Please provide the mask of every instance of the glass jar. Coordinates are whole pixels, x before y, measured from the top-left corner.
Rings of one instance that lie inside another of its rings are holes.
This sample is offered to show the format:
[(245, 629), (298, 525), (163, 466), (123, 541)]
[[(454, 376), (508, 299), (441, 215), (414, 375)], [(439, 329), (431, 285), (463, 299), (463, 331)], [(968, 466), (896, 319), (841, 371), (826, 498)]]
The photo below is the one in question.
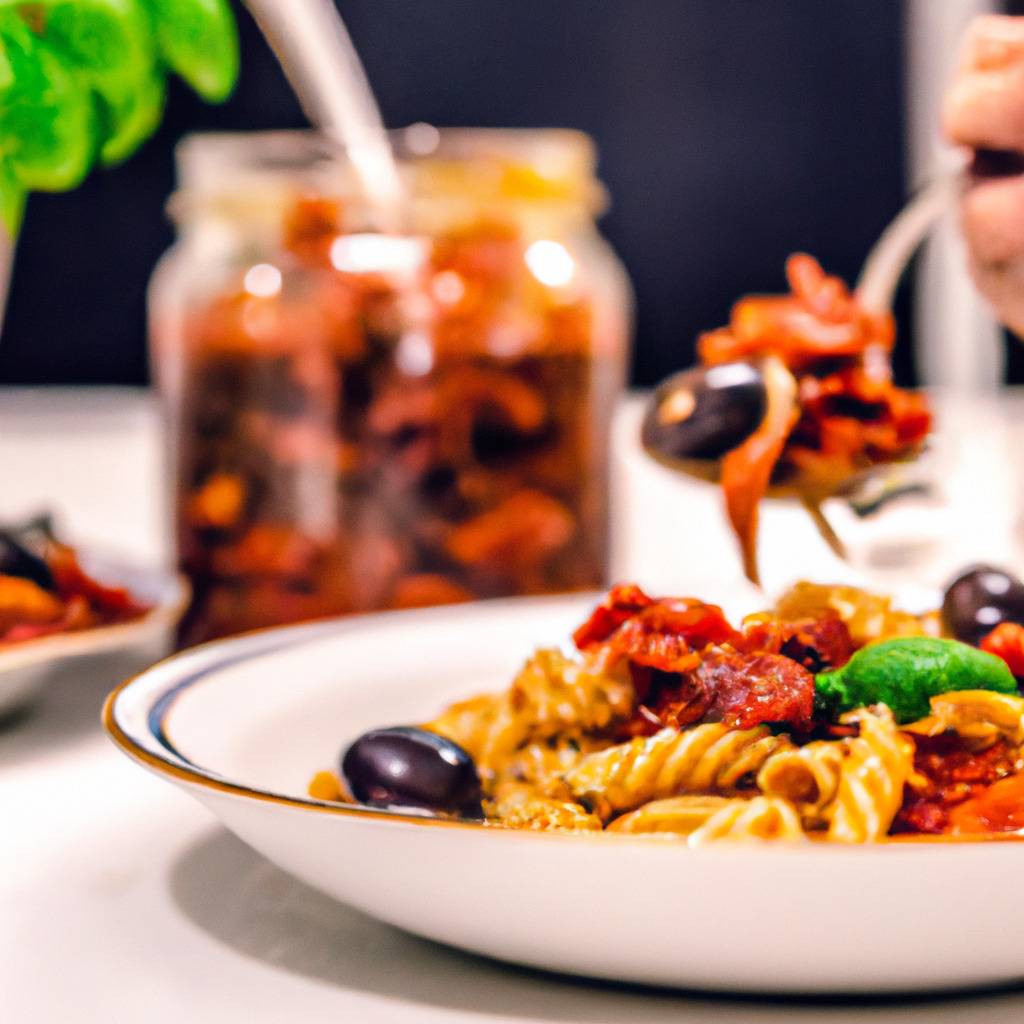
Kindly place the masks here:
[(594, 152), (588, 137), (567, 131), (443, 131), (420, 124), (395, 135), (409, 201), (406, 234), (377, 234), (343, 163), (312, 132), (194, 136), (178, 149), (180, 189), (170, 203), (180, 237), (156, 269), (149, 297), (153, 367), (169, 412), (178, 553), (196, 593), (182, 641), (191, 643), (251, 628), (335, 614), (594, 588), (606, 582), (608, 422), (623, 380), (631, 306), (627, 276), (593, 224), (604, 194), (593, 177)]

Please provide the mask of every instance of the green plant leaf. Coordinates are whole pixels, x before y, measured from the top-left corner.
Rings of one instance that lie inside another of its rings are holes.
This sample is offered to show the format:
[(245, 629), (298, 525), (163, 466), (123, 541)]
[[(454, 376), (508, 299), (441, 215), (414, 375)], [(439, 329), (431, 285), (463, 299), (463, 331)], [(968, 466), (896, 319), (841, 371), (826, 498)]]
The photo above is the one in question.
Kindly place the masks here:
[(929, 699), (939, 694), (959, 690), (983, 689), (1012, 694), (1017, 692), (1017, 683), (1004, 661), (986, 652), (954, 640), (929, 637), (901, 637), (868, 645), (860, 650), (841, 669), (818, 674), (815, 680), (817, 707), (834, 715), (859, 707), (880, 703), (888, 705), (898, 722), (905, 723), (927, 716), (930, 711)]
[(95, 152), (96, 117), (94, 104), (86, 87), (44, 40), (36, 37), (12, 8), (4, 7), (0, 9), (0, 37), (12, 74), (10, 82), (0, 93), (0, 157), (23, 188), (30, 190), (57, 191), (76, 187), (87, 174)]
[(237, 32), (233, 16), (227, 0), (143, 0), (154, 20), (160, 54), (169, 67), (185, 80), (203, 98), (211, 102), (220, 102), (228, 97), (238, 77), (239, 58)]
[(120, 163), (128, 157), (158, 129), (163, 114), (166, 91), (164, 77), (158, 70), (152, 70), (150, 74), (134, 82), (134, 90), (122, 92), (116, 98), (106, 97), (105, 110), (112, 120), (113, 127), (106, 132), (100, 151), (101, 162), (106, 166)]
[(0, 222), (7, 231), (11, 238), (17, 237), (23, 217), (26, 200), (26, 191), (16, 179), (11, 169), (6, 161), (0, 161)]
[(163, 76), (157, 67), (158, 59), (154, 29), (147, 11), (138, 0), (41, 0), (42, 31), (47, 42), (56, 49), (96, 95), (99, 108), (100, 139), (99, 148), (101, 160), (107, 165), (125, 159), (156, 130), (162, 115), (164, 96)]
[(4, 90), (12, 84), (13, 80), (13, 71), (9, 60), (7, 56), (6, 49), (2, 39), (0, 39), (0, 91)]

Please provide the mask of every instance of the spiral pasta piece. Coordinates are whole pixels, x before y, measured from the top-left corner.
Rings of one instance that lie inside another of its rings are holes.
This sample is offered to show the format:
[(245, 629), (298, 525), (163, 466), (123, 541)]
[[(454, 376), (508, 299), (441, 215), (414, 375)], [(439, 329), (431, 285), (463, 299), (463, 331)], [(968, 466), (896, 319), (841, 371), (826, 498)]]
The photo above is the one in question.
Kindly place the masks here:
[(838, 790), (843, 762), (849, 750), (843, 741), (814, 741), (802, 747), (779, 751), (766, 760), (757, 777), (758, 788), (767, 796), (785, 799), (797, 806), (807, 823), (821, 823), (828, 820)]
[(950, 729), (969, 740), (984, 744), (1003, 738), (1018, 746), (1024, 743), (1024, 698), (988, 690), (964, 690), (937, 695), (930, 700), (932, 716), (905, 727), (908, 731), (934, 736)]
[(586, 663), (569, 658), (556, 649), (541, 649), (529, 660), (514, 681), (508, 695), (508, 706), (516, 714), (529, 720), (529, 735), (542, 738), (562, 734), (577, 734), (604, 730), (616, 722), (627, 718), (632, 712), (635, 694), (632, 682), (626, 673), (612, 674), (597, 670)]
[(792, 804), (782, 798), (757, 796), (749, 800), (740, 798), (730, 800), (712, 815), (689, 836), (689, 844), (698, 845), (712, 841), (768, 841), (772, 840), (793, 841), (802, 841), (806, 838), (798, 811)]
[(666, 728), (647, 738), (639, 738), (583, 757), (564, 777), (576, 797), (594, 808), (601, 817), (606, 819), (615, 813), (631, 810), (649, 801), (682, 794), (733, 790), (744, 776), (755, 773), (772, 753), (791, 744), (786, 737), (774, 735), (763, 725), (749, 730), (733, 730), (719, 723), (709, 723), (678, 731)]
[(834, 842), (861, 843), (880, 839), (886, 835), (902, 802), (905, 783), (913, 776), (914, 747), (911, 740), (900, 732), (889, 709), (882, 704), (869, 708), (861, 708), (843, 715), (839, 720), (844, 724), (858, 724), (860, 735), (843, 741), (848, 752), (842, 763), (835, 800), (830, 815), (828, 838)]
[(668, 834), (680, 836), (689, 836), (719, 810), (731, 803), (731, 798), (704, 794), (667, 798), (648, 802), (637, 809), (613, 820), (607, 827), (607, 831), (628, 834)]
[(805, 618), (819, 619), (830, 614), (838, 615), (859, 645), (891, 637), (927, 635), (935, 632), (935, 627), (928, 616), (918, 616), (892, 608), (892, 598), (845, 585), (827, 585), (802, 581), (795, 584), (777, 598), (772, 614), (779, 619), (793, 621)]
[(583, 662), (569, 658), (556, 649), (540, 649), (524, 666), (507, 692), (457, 704), (423, 727), (455, 741), (471, 753), (486, 787), (501, 773), (508, 759), (519, 749), (530, 742), (556, 737), (570, 738), (604, 730), (629, 716), (633, 708), (635, 691), (627, 674), (617, 675), (602, 672)]

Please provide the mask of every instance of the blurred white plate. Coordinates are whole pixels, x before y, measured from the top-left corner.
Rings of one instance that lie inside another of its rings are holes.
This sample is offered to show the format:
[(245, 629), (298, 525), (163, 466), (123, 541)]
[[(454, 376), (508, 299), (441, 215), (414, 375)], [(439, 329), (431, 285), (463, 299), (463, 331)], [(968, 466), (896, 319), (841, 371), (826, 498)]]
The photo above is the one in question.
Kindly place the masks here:
[(540, 968), (625, 981), (711, 989), (866, 993), (976, 985), (1020, 978), (1024, 923), (1024, 845), (1017, 843), (894, 843), (863, 847), (721, 845), (691, 849), (679, 843), (643, 837), (518, 832), (323, 803), (304, 797), (307, 781), (316, 770), (335, 766), (340, 749), (368, 727), (422, 721), (457, 697), (504, 686), (534, 646), (563, 641), (594, 601), (577, 597), (512, 601), (381, 615), (256, 633), (184, 652), (123, 685), (107, 702), (104, 721), (121, 750), (205, 803), (232, 831), (277, 864), (323, 892), (409, 931), (471, 951)]
[(152, 607), (144, 616), (132, 621), (78, 631), (54, 634), (7, 645), (0, 645), (0, 715), (6, 714), (22, 705), (45, 684), (47, 679), (57, 668), (75, 659), (122, 655), (136, 656), (140, 665), (151, 663), (164, 655), (171, 648), (174, 630), (188, 603), (190, 592), (187, 580), (173, 573), (133, 567), (83, 553), (80, 558), (87, 573), (106, 584), (126, 587), (136, 598)]

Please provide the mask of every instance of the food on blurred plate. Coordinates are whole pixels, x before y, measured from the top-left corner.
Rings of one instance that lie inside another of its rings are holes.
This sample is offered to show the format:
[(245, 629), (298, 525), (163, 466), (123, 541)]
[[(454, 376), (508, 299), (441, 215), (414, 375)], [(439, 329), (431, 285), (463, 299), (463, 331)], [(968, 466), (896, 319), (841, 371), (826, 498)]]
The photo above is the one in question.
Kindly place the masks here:
[[(1024, 668), (1024, 608), (1017, 602), (1020, 580), (987, 566), (952, 582), (944, 607), (955, 604), (957, 617), (897, 611), (889, 598), (847, 586), (797, 583), (768, 610), (731, 625), (721, 608), (693, 598), (652, 598), (635, 586), (617, 586), (574, 633), (574, 650), (540, 649), (533, 654), (505, 692), (480, 695), (455, 704), (426, 724), (375, 729), (358, 738), (342, 754), (339, 774), (321, 770), (309, 786), (311, 797), (519, 829), (654, 834), (695, 845), (714, 840), (770, 840), (862, 843), (925, 835), (974, 836), (1024, 830), (1024, 705), (1014, 673)], [(991, 600), (996, 629), (981, 636), (973, 627)], [(971, 644), (947, 634), (967, 622)], [(979, 584), (980, 570), (994, 578)]]
[(108, 586), (83, 571), (74, 549), (56, 539), (47, 517), (40, 517), (20, 525), (0, 528), (0, 645), (12, 644), (54, 634), (77, 631), (135, 620), (150, 610), (123, 588)]
[(892, 316), (865, 311), (839, 278), (827, 275), (812, 257), (800, 253), (789, 258), (786, 269), (792, 294), (781, 296), (747, 296), (734, 305), (729, 325), (702, 335), (697, 346), (702, 366), (672, 376), (660, 386), (643, 424), (644, 447), (659, 459), (706, 478), (721, 480), (728, 516), (741, 546), (745, 574), (759, 583), (757, 559), (758, 505), (767, 493), (796, 495), (804, 501), (826, 539), (837, 551), (841, 547), (820, 512), (821, 500), (848, 491), (875, 467), (912, 459), (921, 451), (932, 419), (925, 398), (892, 385), (890, 357), (896, 333)]
[[(157, 362), (175, 367), (171, 401), (178, 421), (178, 539), (183, 568), (193, 581), (195, 600), (183, 631), (189, 643), (269, 624), (386, 608), (412, 608), (488, 597), (591, 589), (604, 583), (606, 567), (606, 483), (608, 411), (621, 383), (625, 315), (608, 311), (623, 300), (613, 283), (598, 285), (609, 257), (594, 230), (563, 235), (563, 218), (577, 210), (560, 191), (571, 185), (530, 176), (532, 169), (486, 150), (466, 166), (441, 156), (417, 166), (434, 219), (431, 232), (415, 238), (350, 233), (351, 210), (335, 200), (284, 196), (283, 251), (204, 292), (178, 293), (176, 312), (154, 322)], [(538, 144), (558, 156), (567, 140), (542, 135)], [(500, 189), (483, 204), (474, 192), (490, 182)]]

